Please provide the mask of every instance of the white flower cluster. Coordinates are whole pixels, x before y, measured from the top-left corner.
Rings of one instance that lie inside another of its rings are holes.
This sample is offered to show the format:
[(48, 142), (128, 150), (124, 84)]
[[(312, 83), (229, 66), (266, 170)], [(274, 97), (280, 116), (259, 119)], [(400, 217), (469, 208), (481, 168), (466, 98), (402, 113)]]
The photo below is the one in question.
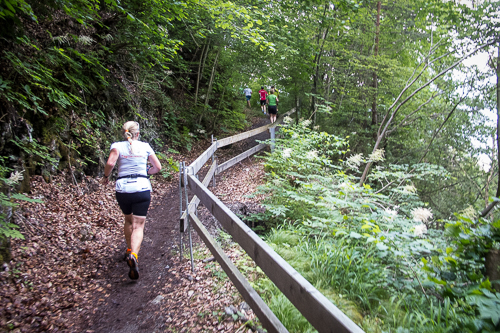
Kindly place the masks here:
[(422, 236), (427, 233), (427, 228), (425, 224), (421, 224), (414, 227), (414, 235), (419, 237)]
[(85, 45), (90, 45), (95, 42), (92, 38), (88, 36), (80, 35), (78, 38), (78, 42)]
[(311, 151), (307, 152), (306, 157), (306, 158), (310, 160), (315, 159), (318, 157), (318, 154), (316, 150)]
[(68, 34), (66, 34), (62, 36), (57, 36), (52, 38), (52, 40), (59, 43), (60, 44), (67, 44), (69, 45), (70, 43), (68, 38)]
[(197, 132), (201, 134), (207, 133), (206, 132), (206, 130), (202, 129), (198, 129)]
[(303, 120), (305, 121), (301, 122), (301, 126), (306, 127), (310, 126), (311, 122), (311, 120)]
[(363, 157), (361, 153), (358, 154), (354, 155), (353, 155), (348, 158), (347, 159), (346, 163), (351, 167), (358, 168), (362, 161), (363, 161)]
[(286, 159), (286, 158), (290, 158), (291, 157), (292, 149), (293, 148), (285, 148), (287, 149), (283, 150), (282, 155), (282, 157)]
[(374, 162), (383, 161), (384, 159), (384, 149), (378, 149), (373, 152), (373, 153), (369, 155), (369, 160)]
[(417, 192), (417, 188), (415, 186), (411, 185), (405, 185), (403, 188), (403, 192), (408, 193), (415, 193)]
[(348, 182), (344, 182), (340, 184), (339, 183), (339, 188), (340, 187), (342, 191), (347, 192), (345, 191), (355, 190), (355, 187), (351, 184), (353, 183)]
[(190, 132), (189, 132), (188, 135), (192, 137), (196, 136), (192, 133)]
[(287, 116), (286, 117), (285, 116), (283, 120), (284, 122), (284, 123), (288, 124), (292, 122), (293, 120), (291, 117)]
[(462, 215), (470, 219), (474, 219), (477, 217), (477, 213), (473, 206), (469, 205), (467, 208), (459, 212)]
[(20, 172), (18, 171), (11, 173), (9, 180), (10, 183), (14, 184), (18, 183), (18, 182), (23, 180), (23, 176), (22, 173), (23, 171)]
[(312, 128), (317, 131), (321, 128), (320, 127), (319, 125), (315, 126)]
[(419, 207), (420, 208), (413, 209), (411, 212), (414, 221), (424, 223), (428, 221), (428, 219), (433, 217), (433, 214), (430, 209)]
[(398, 213), (396, 210), (392, 210), (388, 208), (384, 210), (386, 215), (385, 217), (388, 221), (392, 221), (397, 217)]
[(282, 183), (280, 179), (274, 178), (272, 181), (275, 186), (278, 187), (282, 186)]

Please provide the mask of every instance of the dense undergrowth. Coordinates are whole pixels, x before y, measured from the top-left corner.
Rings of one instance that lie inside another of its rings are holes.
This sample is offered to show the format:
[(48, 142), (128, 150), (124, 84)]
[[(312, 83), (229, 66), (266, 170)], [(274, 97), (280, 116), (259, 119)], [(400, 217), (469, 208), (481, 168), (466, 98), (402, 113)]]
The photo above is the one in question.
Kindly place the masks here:
[[(433, 213), (420, 200), (412, 179), (422, 180), (448, 176), (446, 171), (438, 167), (425, 164), (406, 166), (384, 165), (383, 150), (364, 159), (362, 155), (354, 155), (343, 161), (348, 149), (347, 139), (310, 130), (306, 121), (296, 126), (289, 124), (283, 126), (274, 152), (265, 157), (266, 183), (260, 190), (267, 195), (265, 216), (254, 217), (268, 222), (267, 242), (296, 269), (328, 297), (367, 332), (491, 332), (500, 330), (500, 294), (493, 289), (484, 269), (485, 255), (491, 248), (498, 248), (500, 237), (500, 221), (476, 220), (473, 211), (464, 211), (452, 220), (432, 221)], [(268, 279), (262, 278), (255, 282), (257, 289), (270, 291), (270, 307), (292, 332), (306, 332), (314, 330)], [(368, 161), (376, 162), (377, 166), (363, 186), (357, 184), (359, 174), (358, 167)]]
[(251, 34), (253, 30), (245, 24), (253, 20), (246, 7), (224, 4), (214, 1), (188, 1), (184, 3), (160, 1), (70, 1), (6, 0), (0, 7), (0, 118), (4, 124), (0, 141), (0, 149), (3, 165), (24, 172), (23, 192), (29, 189), (29, 177), (35, 174), (41, 175), (47, 180), (60, 171), (73, 169), (76, 179), (100, 173), (109, 144), (120, 138), (120, 128), (125, 121), (134, 120), (140, 122), (142, 139), (151, 143), (155, 150), (162, 151), (165, 145), (189, 150), (196, 139), (223, 132), (239, 131), (246, 125), (242, 101), (237, 101), (238, 92), (232, 83), (234, 73), (228, 64), (231, 60), (219, 54), (223, 41), (219, 39), (220, 27), (233, 23), (227, 30), (238, 30), (242, 39)]

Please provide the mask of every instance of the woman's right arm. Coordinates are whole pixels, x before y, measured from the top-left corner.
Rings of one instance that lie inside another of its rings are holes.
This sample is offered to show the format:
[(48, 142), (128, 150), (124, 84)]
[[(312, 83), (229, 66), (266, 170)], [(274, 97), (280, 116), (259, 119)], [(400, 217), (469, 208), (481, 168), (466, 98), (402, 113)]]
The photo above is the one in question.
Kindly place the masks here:
[(148, 170), (148, 174), (155, 174), (161, 170), (161, 164), (159, 160), (155, 154), (151, 154), (148, 158), (149, 161), (152, 165), (152, 167)]
[(109, 157), (104, 169), (104, 176), (102, 180), (102, 184), (107, 184), (112, 171), (117, 161), (119, 156), (119, 150), (115, 148), (111, 150)]

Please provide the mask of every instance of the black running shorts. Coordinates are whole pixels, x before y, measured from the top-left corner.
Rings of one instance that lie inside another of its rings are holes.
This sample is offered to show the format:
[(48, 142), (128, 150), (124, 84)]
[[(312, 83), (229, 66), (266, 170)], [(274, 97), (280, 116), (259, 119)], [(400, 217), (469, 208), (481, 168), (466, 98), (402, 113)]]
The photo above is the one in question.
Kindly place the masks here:
[(151, 200), (150, 190), (147, 191), (131, 193), (124, 193), (116, 192), (116, 198), (121, 209), (124, 215), (128, 215), (133, 214), (136, 216), (141, 216), (146, 217)]
[(260, 100), (260, 102), (261, 106), (266, 104), (266, 99), (262, 100)]
[(273, 106), (269, 105), (268, 108), (268, 112), (269, 114), (273, 114), (273, 115), (277, 114), (277, 106), (275, 105)]

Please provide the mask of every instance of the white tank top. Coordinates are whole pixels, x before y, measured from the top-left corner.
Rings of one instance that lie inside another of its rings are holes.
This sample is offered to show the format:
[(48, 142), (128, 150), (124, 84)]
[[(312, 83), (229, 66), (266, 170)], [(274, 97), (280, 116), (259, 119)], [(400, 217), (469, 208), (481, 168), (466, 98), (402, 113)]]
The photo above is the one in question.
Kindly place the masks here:
[[(120, 142), (116, 142), (112, 144), (110, 150), (117, 149), (119, 153), (117, 164), (118, 164), (118, 177), (133, 175), (147, 175), (147, 163), (149, 156), (155, 153), (148, 143), (138, 141), (134, 141), (133, 145), (136, 152), (132, 153), (130, 149), (130, 144), (127, 140)], [(125, 193), (133, 193), (147, 191), (151, 191), (152, 189), (148, 178), (138, 177), (134, 178), (124, 178), (116, 180), (116, 192)]]

